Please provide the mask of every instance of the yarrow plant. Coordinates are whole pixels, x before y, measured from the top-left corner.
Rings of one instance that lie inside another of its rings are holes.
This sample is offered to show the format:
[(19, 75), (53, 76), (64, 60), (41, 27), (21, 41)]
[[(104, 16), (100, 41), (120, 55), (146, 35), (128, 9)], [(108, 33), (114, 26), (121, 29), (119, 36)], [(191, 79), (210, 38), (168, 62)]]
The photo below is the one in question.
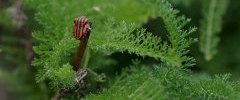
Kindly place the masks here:
[[(109, 100), (114, 99), (125, 100), (140, 99), (144, 100), (173, 99), (228, 99), (237, 97), (238, 92), (235, 92), (239, 89), (237, 85), (228, 81), (229, 75), (217, 76), (213, 78), (193, 80), (186, 68), (193, 67), (196, 63), (195, 59), (189, 55), (189, 46), (198, 40), (190, 36), (192, 33), (196, 32), (196, 27), (189, 25), (190, 19), (180, 15), (178, 10), (175, 10), (169, 2), (165, 0), (121, 0), (117, 1), (101, 0), (50, 0), (42, 0), (37, 2), (33, 0), (25, 0), (24, 4), (26, 8), (35, 10), (35, 19), (37, 22), (35, 30), (32, 34), (35, 42), (34, 51), (36, 55), (32, 63), (37, 70), (36, 79), (37, 83), (45, 82), (49, 84), (49, 89), (53, 91), (52, 99), (69, 99), (84, 98), (89, 100), (96, 99)], [(119, 66), (110, 62), (116, 60), (111, 57), (119, 53), (122, 55), (126, 54), (136, 56), (140, 59), (148, 58), (155, 62), (148, 65), (142, 64), (141, 59), (139, 62), (133, 61), (130, 67), (122, 70), (120, 75), (115, 75), (120, 72), (112, 71), (114, 75), (107, 72), (112, 68)], [(160, 20), (157, 26), (162, 31), (152, 32), (142, 26), (149, 23), (149, 19)], [(209, 84), (214, 87), (208, 87)]]

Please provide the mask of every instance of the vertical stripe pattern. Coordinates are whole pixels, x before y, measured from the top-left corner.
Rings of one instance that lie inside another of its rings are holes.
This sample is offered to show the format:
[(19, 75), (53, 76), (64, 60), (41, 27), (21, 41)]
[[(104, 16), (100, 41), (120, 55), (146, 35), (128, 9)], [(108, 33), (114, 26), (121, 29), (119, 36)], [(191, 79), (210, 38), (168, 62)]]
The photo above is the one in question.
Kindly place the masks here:
[(83, 38), (85, 38), (87, 34), (89, 34), (91, 31), (91, 27), (90, 23), (86, 17), (84, 16), (80, 16), (82, 17), (77, 18), (74, 20), (73, 31), (73, 35), (75, 39), (80, 40)]

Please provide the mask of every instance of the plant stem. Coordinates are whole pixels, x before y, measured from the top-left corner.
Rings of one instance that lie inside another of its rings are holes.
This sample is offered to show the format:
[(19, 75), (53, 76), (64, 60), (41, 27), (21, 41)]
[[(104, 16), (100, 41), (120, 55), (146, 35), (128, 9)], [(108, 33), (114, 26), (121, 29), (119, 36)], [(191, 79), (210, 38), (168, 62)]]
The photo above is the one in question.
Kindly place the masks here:
[(81, 62), (83, 58), (84, 52), (86, 48), (88, 40), (90, 34), (87, 34), (86, 37), (80, 40), (80, 43), (77, 49), (77, 51), (73, 60), (72, 67), (73, 65), (73, 70), (78, 71), (79, 67), (80, 69)]
[(85, 53), (84, 57), (83, 68), (87, 68), (90, 58), (90, 51), (89, 47), (87, 47)]

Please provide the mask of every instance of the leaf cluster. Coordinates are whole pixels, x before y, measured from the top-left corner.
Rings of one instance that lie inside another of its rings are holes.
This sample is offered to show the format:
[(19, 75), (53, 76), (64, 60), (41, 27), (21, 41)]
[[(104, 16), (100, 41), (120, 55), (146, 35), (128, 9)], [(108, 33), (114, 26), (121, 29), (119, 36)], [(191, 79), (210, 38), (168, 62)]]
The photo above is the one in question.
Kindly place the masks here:
[[(65, 68), (67, 63), (70, 63), (75, 50), (77, 46), (78, 41), (73, 39), (71, 34), (72, 20), (76, 17), (83, 15), (87, 16), (93, 24), (93, 31), (91, 34), (89, 41), (89, 48), (92, 53), (100, 52), (104, 55), (109, 55), (115, 52), (123, 52), (125, 51), (136, 54), (142, 57), (151, 57), (157, 60), (165, 63), (170, 67), (186, 67), (194, 65), (194, 58), (185, 55), (188, 53), (187, 48), (194, 42), (193, 38), (188, 37), (191, 33), (195, 31), (195, 28), (183, 29), (183, 28), (190, 20), (182, 16), (177, 18), (178, 11), (174, 10), (170, 4), (164, 0), (156, 0), (149, 1), (145, 0), (137, 1), (133, 1), (133, 5), (129, 8), (134, 8), (138, 6), (149, 7), (149, 9), (135, 9), (132, 13), (140, 11), (141, 12), (147, 12), (147, 16), (139, 13), (138, 12), (134, 19), (127, 19), (126, 15), (131, 12), (127, 12), (120, 17), (115, 15), (116, 9), (110, 9), (116, 7), (123, 9), (126, 6), (117, 4), (125, 4), (130, 2), (126, 0), (120, 1), (112, 1), (110, 2), (102, 0), (84, 1), (77, 1), (71, 0), (66, 3), (64, 0), (54, 0), (46, 2), (43, 0), (37, 3), (31, 0), (26, 0), (24, 5), (31, 7), (35, 7), (37, 12), (35, 18), (39, 24), (39, 29), (34, 32), (33, 36), (37, 41), (38, 45), (33, 48), (37, 55), (33, 63), (33, 65), (38, 67), (39, 71), (36, 78), (37, 82), (40, 82), (46, 79), (50, 79), (50, 84), (53, 84), (52, 88), (57, 88), (64, 87), (68, 88), (73, 87), (73, 77), (75, 73), (69, 68)], [(151, 33), (147, 32), (139, 26), (141, 21), (143, 22), (146, 20), (140, 20), (151, 16), (162, 17), (167, 33), (157, 33), (160, 34), (167, 34), (167, 36), (169, 41), (162, 41), (161, 37), (156, 36)], [(85, 4), (82, 6), (77, 6), (77, 4), (81, 4)]]
[(230, 74), (220, 75), (216, 75), (215, 77), (203, 76), (189, 76), (189, 72), (186, 70), (169, 68), (164, 65), (145, 66), (137, 64), (130, 66), (130, 69), (125, 69), (121, 76), (117, 78), (111, 87), (107, 88), (98, 94), (92, 94), (86, 97), (86, 100), (144, 100), (148, 99), (149, 100), (170, 100), (174, 99), (174, 100), (178, 99), (183, 100), (189, 99), (196, 100), (204, 99), (205, 100), (217, 100), (221, 99), (226, 100), (235, 100), (239, 99), (239, 83), (231, 81), (229, 79)]

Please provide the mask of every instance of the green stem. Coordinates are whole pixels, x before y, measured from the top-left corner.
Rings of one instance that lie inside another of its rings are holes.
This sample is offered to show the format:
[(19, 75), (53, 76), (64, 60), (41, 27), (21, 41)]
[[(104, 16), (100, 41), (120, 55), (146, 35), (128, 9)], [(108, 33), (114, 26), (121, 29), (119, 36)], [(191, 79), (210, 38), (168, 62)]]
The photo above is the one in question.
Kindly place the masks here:
[(97, 76), (100, 76), (95, 72), (92, 70), (88, 68), (86, 68), (89, 72), (95, 76), (99, 77)]
[(90, 49), (91, 48), (87, 47), (85, 53), (84, 61), (83, 64), (83, 68), (87, 68), (88, 66), (88, 65), (90, 58), (91, 54), (90, 56)]

